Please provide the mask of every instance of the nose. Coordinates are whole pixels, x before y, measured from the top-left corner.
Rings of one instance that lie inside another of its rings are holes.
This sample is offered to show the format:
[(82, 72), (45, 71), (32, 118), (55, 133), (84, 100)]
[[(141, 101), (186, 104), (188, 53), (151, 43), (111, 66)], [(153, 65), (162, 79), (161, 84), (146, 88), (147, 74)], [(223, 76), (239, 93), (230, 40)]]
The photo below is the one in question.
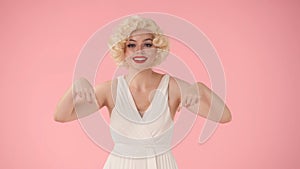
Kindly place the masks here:
[(137, 45), (136, 51), (137, 49), (137, 51), (142, 50), (142, 45)]
[(137, 45), (136, 50), (137, 51), (143, 52), (143, 45)]

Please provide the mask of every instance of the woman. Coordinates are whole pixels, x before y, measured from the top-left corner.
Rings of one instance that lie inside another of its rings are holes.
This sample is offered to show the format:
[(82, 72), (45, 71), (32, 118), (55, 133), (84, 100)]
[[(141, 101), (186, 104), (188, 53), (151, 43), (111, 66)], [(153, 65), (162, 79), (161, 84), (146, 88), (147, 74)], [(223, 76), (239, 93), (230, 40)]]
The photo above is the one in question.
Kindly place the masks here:
[[(220, 119), (219, 116), (220, 112), (209, 112), (212, 105), (217, 106), (224, 105), (223, 101), (203, 83), (199, 82), (190, 84), (182, 80), (167, 74), (161, 74), (152, 70), (153, 67), (158, 65), (164, 60), (168, 53), (169, 49), (169, 45), (167, 37), (163, 35), (160, 29), (153, 20), (137, 16), (132, 16), (125, 19), (111, 37), (109, 44), (113, 58), (119, 66), (124, 66), (129, 70), (126, 75), (119, 76), (115, 79), (99, 84), (94, 88), (85, 78), (81, 78), (74, 83), (60, 100), (53, 118), (59, 122), (68, 122), (88, 115), (106, 106), (110, 114), (110, 120), (111, 134), (115, 144), (113, 150), (109, 156), (104, 166), (105, 169), (128, 169), (135, 168), (139, 169), (148, 168), (154, 169), (158, 168), (163, 169), (177, 169), (177, 164), (170, 150), (175, 114), (182, 106), (194, 113), (201, 116), (217, 122), (224, 123), (231, 121), (231, 114), (226, 104)], [(93, 104), (97, 106), (83, 106), (84, 111), (76, 111), (74, 106), (91, 105)], [(72, 89), (74, 89), (74, 105), (73, 101)], [(213, 103), (210, 102), (214, 96)]]

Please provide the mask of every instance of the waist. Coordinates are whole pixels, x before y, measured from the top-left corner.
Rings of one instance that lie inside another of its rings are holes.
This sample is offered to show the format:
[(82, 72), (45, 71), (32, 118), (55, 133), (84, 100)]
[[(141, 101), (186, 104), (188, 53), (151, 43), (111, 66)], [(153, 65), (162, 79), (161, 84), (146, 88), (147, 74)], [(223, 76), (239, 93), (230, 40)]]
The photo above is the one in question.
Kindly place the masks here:
[(141, 143), (142, 144), (136, 144), (124, 143), (118, 142), (120, 143), (115, 143), (112, 153), (122, 156), (134, 158), (144, 158), (156, 156), (167, 152), (171, 149), (171, 145), (169, 144), (163, 143), (165, 144), (146, 143), (145, 144)]

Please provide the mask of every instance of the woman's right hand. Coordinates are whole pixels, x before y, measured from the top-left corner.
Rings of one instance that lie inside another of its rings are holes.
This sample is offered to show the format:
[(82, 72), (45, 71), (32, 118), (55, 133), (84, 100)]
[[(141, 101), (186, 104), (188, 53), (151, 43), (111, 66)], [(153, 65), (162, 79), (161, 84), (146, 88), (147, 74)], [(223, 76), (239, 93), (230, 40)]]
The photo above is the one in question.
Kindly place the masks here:
[(79, 104), (90, 103), (88, 104), (97, 103), (97, 100), (95, 95), (95, 91), (93, 87), (88, 80), (82, 77), (81, 77), (73, 83), (73, 102), (74, 100), (76, 105)]

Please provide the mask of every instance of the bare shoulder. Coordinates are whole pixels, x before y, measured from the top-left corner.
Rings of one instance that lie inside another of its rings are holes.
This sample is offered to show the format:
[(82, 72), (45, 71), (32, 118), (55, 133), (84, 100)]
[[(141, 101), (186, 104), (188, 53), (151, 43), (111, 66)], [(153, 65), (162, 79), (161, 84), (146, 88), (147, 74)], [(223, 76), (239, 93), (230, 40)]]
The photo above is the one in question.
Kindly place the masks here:
[(179, 79), (175, 77), (171, 76), (170, 75), (169, 82), (169, 94), (171, 98), (176, 99), (174, 100), (180, 99), (181, 95), (180, 90), (180, 84), (179, 86), (178, 81)]
[(174, 77), (170, 76), (169, 88), (170, 88), (169, 90), (170, 94), (171, 94), (176, 97), (182, 97), (180, 96), (186, 92), (186, 90), (187, 90), (195, 84), (190, 84), (190, 83), (184, 80), (177, 77)]
[(99, 107), (102, 108), (104, 106), (108, 106), (109, 103), (111, 98), (112, 94), (111, 94), (114, 88), (116, 87), (117, 83), (117, 79), (113, 79), (111, 80), (105, 81), (96, 85), (95, 86), (95, 93), (98, 103)]
[(106, 93), (107, 90), (111, 83), (111, 81), (104, 81), (106, 82), (99, 83), (96, 85), (95, 86), (95, 92), (101, 94), (99, 93), (103, 94)]
[(169, 87), (172, 89), (179, 89), (179, 87), (176, 80), (176, 77), (170, 76), (169, 81)]
[(190, 86), (191, 84), (187, 82), (186, 81), (174, 76), (170, 76), (170, 87), (174, 89), (175, 90), (179, 90), (179, 91), (186, 87)]
[[(181, 95), (182, 97), (186, 95), (186, 94), (190, 94), (191, 91), (200, 92), (199, 94), (202, 95), (205, 93), (210, 93), (211, 91), (205, 84), (201, 82), (197, 82), (193, 83), (192, 84), (186, 81), (176, 77), (172, 77), (170, 80), (171, 89), (173, 89), (173, 93), (175, 92), (178, 96), (178, 91), (180, 96)], [(197, 89), (196, 91), (194, 90)], [(171, 91), (172, 93), (172, 90)]]

